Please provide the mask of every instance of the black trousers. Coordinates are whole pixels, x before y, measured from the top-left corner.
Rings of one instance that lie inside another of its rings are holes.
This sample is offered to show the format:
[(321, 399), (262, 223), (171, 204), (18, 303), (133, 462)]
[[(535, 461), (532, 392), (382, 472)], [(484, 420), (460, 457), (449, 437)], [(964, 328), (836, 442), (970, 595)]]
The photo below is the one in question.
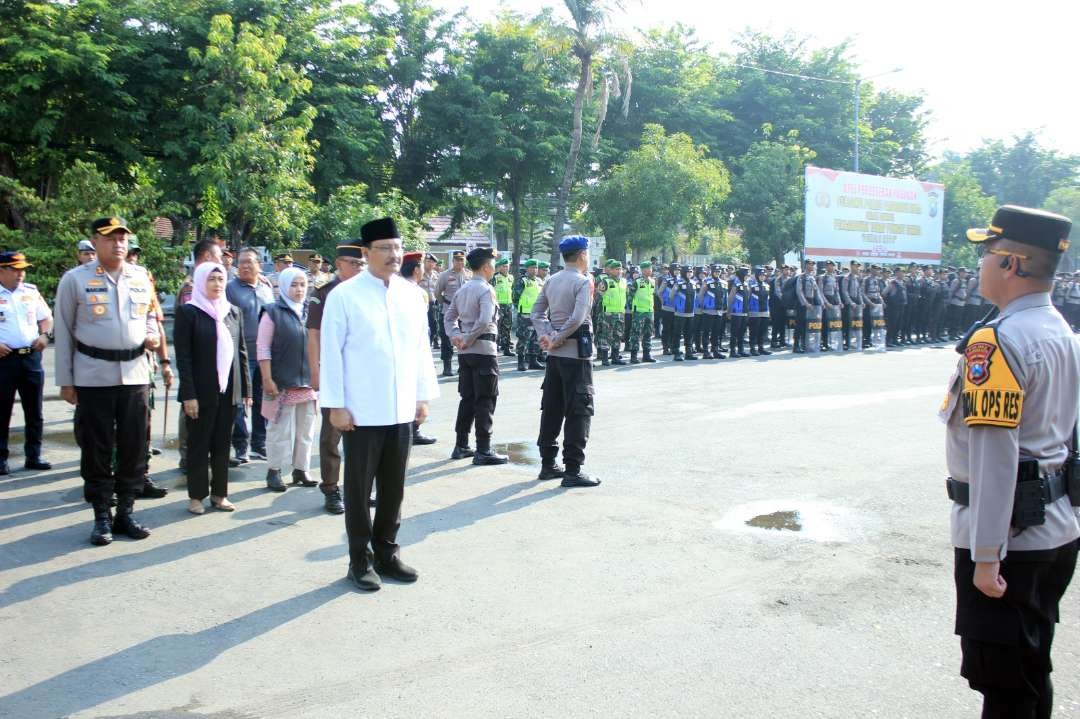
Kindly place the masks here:
[(467, 446), (469, 436), (475, 423), (477, 446), (478, 450), (485, 451), (489, 449), (493, 423), (493, 415), (497, 404), (499, 373), (497, 356), (463, 353), (459, 357), (458, 390), (460, 397), (455, 428), (458, 446)]
[[(146, 414), (148, 410), (148, 385), (124, 385), (104, 387), (76, 387), (78, 409), (75, 427), (76, 439), (81, 449), (80, 472), (84, 481), (84, 499), (91, 504), (108, 503), (114, 492), (118, 497), (135, 496), (141, 489), (147, 472), (146, 441)], [(112, 470), (114, 449), (116, 454), (116, 470)], [(227, 441), (230, 433), (223, 432)]]
[(542, 460), (545, 465), (554, 463), (559, 451), (558, 438), (561, 430), (563, 436), (563, 461), (568, 471), (576, 472), (585, 461), (585, 450), (595, 409), (592, 365), (590, 360), (569, 358), (549, 355), (542, 387), (541, 415), (538, 445)]
[(320, 489), (325, 495), (338, 490), (340, 481), (341, 454), (338, 447), (343, 434), (330, 423), (330, 409), (322, 408), (321, 413), (322, 417), (320, 430), (319, 453), (320, 475), (321, 480)]
[(799, 304), (796, 308), (796, 322), (794, 336), (794, 347), (797, 349), (806, 349), (807, 325), (807, 306)]
[(670, 351), (673, 351), (674, 323), (674, 313), (672, 310), (663, 309), (658, 313), (662, 320), (662, 325), (660, 335), (663, 347)]
[[(368, 548), (369, 542), (375, 556), (381, 562), (388, 561), (398, 554), (399, 548), (396, 542), (406, 473), (412, 442), (412, 422), (394, 425), (361, 427), (342, 433), (344, 454), (344, 489), (345, 517), (351, 564), (359, 570), (366, 570), (371, 557)], [(377, 488), (378, 500), (373, 523), (369, 503), (373, 481)]]
[(887, 344), (893, 344), (898, 343), (902, 337), (904, 309), (906, 305), (895, 303), (886, 304), (885, 310), (886, 328)]
[(715, 315), (704, 314), (698, 317), (701, 324), (702, 344), (703, 349), (712, 353), (718, 352), (720, 340), (718, 336), (720, 315)]
[[(452, 361), (454, 353), (454, 349), (445, 331), (444, 322), (438, 322), (440, 347), (440, 356), (444, 363)], [(437, 311), (441, 313), (444, 307), (440, 304)]]
[[(851, 338), (852, 309), (850, 305), (843, 305), (841, 311), (842, 332), (844, 347), (847, 348), (850, 346)], [(861, 342), (861, 337), (856, 340)]]
[(187, 477), (189, 498), (202, 500), (208, 496), (223, 497), (228, 496), (228, 477), (231, 431), (235, 417), (236, 409), (232, 400), (233, 390), (231, 380), (226, 392), (218, 395), (215, 402), (211, 404), (199, 402), (198, 419), (186, 418), (188, 430)]
[(773, 296), (770, 308), (770, 316), (771, 334), (770, 338), (771, 344), (778, 346), (784, 344), (786, 331), (786, 313), (781, 300)]
[(438, 330), (438, 324), (436, 320), (436, 315), (437, 307), (435, 303), (429, 303), (427, 309), (427, 318), (429, 334), (429, 340), (433, 341), (440, 334)]
[(750, 337), (750, 344), (751, 350), (763, 350), (765, 338), (768, 328), (770, 322), (770, 318), (761, 316), (762, 317), (753, 317), (749, 318)]
[(693, 354), (693, 340), (694, 318), (677, 315), (673, 314), (673, 328), (670, 347), (673, 353), (677, 355), (682, 354), (681, 346), (683, 341), (685, 341), (686, 354)]
[(949, 304), (946, 307), (945, 321), (946, 331), (950, 337), (956, 337), (963, 333), (966, 329), (963, 325), (964, 312), (965, 306)]
[(6, 461), (9, 455), (8, 436), (15, 395), (18, 391), (24, 417), (24, 451), (26, 462), (35, 461), (41, 458), (43, 435), (43, 395), (44, 375), (40, 352), (35, 351), (25, 355), (20, 355), (12, 352), (0, 360), (0, 461)]
[(745, 315), (731, 315), (730, 320), (729, 354), (742, 353), (745, 351), (745, 335), (747, 330), (749, 318)]
[(982, 594), (972, 583), (975, 566), (967, 549), (955, 549), (954, 572), (957, 600), (955, 632), (961, 637), (962, 658), (961, 674), (973, 689), (984, 695), (983, 719), (1049, 719), (1053, 703), (1051, 648), (1055, 627), (1059, 619), (1059, 605), (1076, 569), (1078, 541), (1074, 541), (1053, 550), (1010, 552), (1001, 564), (1000, 572), (1007, 584), (1006, 594), (998, 600)]

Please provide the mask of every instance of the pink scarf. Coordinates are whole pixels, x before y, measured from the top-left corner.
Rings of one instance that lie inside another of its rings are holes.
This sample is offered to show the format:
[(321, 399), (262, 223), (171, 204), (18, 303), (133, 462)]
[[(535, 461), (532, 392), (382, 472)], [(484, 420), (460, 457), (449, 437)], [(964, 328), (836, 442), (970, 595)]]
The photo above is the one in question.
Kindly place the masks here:
[(227, 278), (227, 274), (223, 265), (210, 262), (206, 262), (195, 268), (193, 279), (193, 293), (190, 302), (215, 320), (217, 333), (216, 352), (216, 365), (220, 392), (226, 391), (233, 362), (234, 346), (230, 332), (224, 321), (231, 309), (230, 304), (223, 293), (219, 300), (211, 300), (206, 293), (206, 284), (211, 272), (218, 271)]

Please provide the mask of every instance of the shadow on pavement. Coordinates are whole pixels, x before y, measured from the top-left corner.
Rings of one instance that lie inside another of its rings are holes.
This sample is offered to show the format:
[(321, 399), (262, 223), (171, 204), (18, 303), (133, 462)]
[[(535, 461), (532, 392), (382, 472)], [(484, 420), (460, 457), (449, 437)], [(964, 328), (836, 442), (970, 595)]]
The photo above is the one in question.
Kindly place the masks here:
[(347, 582), (341, 580), (296, 596), (290, 597), (243, 616), (192, 634), (174, 634), (157, 637), (73, 669), (16, 692), (0, 697), (0, 717), (42, 716), (47, 706), (49, 716), (67, 716), (188, 674), (204, 667), (223, 653), (300, 617), (351, 591)]

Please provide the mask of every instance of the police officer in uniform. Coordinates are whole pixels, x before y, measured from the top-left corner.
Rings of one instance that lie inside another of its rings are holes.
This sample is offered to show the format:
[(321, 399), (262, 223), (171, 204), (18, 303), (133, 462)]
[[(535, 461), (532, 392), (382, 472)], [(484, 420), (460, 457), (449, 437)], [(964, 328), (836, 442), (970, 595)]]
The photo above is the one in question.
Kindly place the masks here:
[(723, 359), (727, 356), (721, 352), (719, 345), (722, 328), (722, 314), (724, 310), (724, 302), (726, 298), (726, 289), (723, 282), (719, 276), (719, 265), (714, 264), (711, 268), (710, 276), (706, 277), (700, 284), (698, 295), (698, 303), (701, 313), (698, 319), (703, 346), (703, 359)]
[(517, 371), (544, 369), (538, 360), (540, 350), (535, 329), (531, 320), (532, 309), (540, 293), (542, 284), (537, 275), (538, 263), (536, 259), (527, 259), (524, 264), (525, 274), (516, 281), (513, 298), (517, 311), (515, 332), (517, 341)]
[(93, 244), (88, 240), (80, 240), (77, 246), (78, 254), (78, 264), (81, 265), (94, 261), (96, 258), (96, 253)]
[(968, 240), (977, 243), (983, 258), (980, 268), (980, 292), (1000, 310), (999, 316), (973, 325), (957, 348), (962, 355), (940, 412), (947, 425), (946, 458), (951, 477), (947, 483), (952, 504), (951, 520), (956, 598), (955, 632), (961, 637), (961, 673), (984, 698), (983, 717), (1048, 718), (1052, 711), (1051, 646), (1061, 598), (1075, 570), (1080, 526), (1073, 504), (1080, 504), (1080, 487), (1075, 486), (1075, 455), (1070, 458), (1078, 411), (1077, 388), (1080, 383), (1080, 348), (1065, 321), (1051, 305), (1049, 291), (1054, 272), (1069, 243), (1070, 220), (1056, 214), (1014, 206), (999, 207), (988, 229), (969, 230)]
[(882, 306), (884, 302), (883, 295), (884, 283), (880, 275), (881, 268), (877, 265), (870, 265), (869, 274), (862, 283), (862, 294), (864, 299), (863, 310), (863, 333), (862, 344), (863, 348), (871, 348), (871, 336), (873, 325), (872, 313), (875, 306)]
[[(545, 283), (533, 307), (532, 318), (541, 346), (549, 355), (542, 391), (540, 427), (538, 441), (542, 464), (539, 480), (562, 477), (562, 487), (595, 487), (601, 480), (589, 476), (582, 469), (594, 408), (594, 390), (592, 378), (592, 329), (590, 319), (592, 283), (587, 273), (589, 266), (588, 239), (581, 236), (567, 236), (558, 243), (565, 268)], [(559, 431), (563, 433), (563, 457), (565, 468), (556, 464)]]
[[(836, 263), (829, 259), (826, 263), (825, 273), (818, 278), (823, 302), (823, 312), (841, 310), (840, 282), (836, 275)], [(829, 343), (829, 321), (827, 316), (823, 314), (821, 333), (821, 351), (826, 352), (833, 350)]]
[[(639, 265), (641, 274), (628, 285), (629, 301), (632, 313), (629, 338), (630, 364), (655, 363), (655, 359), (651, 357), (651, 347), (654, 325), (654, 308), (656, 300), (656, 283), (652, 276), (653, 270), (651, 261), (644, 261)], [(641, 358), (637, 355), (640, 348)]]
[(950, 282), (946, 312), (946, 329), (951, 339), (958, 339), (966, 328), (963, 323), (966, 304), (968, 279), (966, 268), (959, 268), (956, 277)]
[[(849, 263), (850, 273), (840, 281), (840, 294), (843, 307), (841, 317), (843, 328), (843, 339), (845, 352), (851, 348), (852, 340), (852, 324), (854, 320), (862, 321), (864, 300), (862, 292), (862, 281), (860, 275), (860, 262), (853, 260)], [(856, 347), (861, 346), (862, 336), (855, 338)]]
[(753, 275), (748, 281), (749, 295), (749, 306), (750, 354), (754, 356), (767, 356), (773, 354), (764, 348), (764, 341), (770, 322), (770, 297), (771, 291), (764, 266), (754, 266)]
[(601, 277), (596, 284), (596, 293), (601, 298), (600, 321), (597, 331), (597, 346), (603, 366), (628, 364), (621, 358), (620, 345), (623, 334), (624, 313), (628, 294), (628, 284), (622, 276), (622, 263), (615, 259), (608, 259), (605, 264), (607, 274)]
[[(465, 253), (459, 250), (452, 253), (452, 267), (440, 274), (436, 287), (436, 296), (439, 306), (439, 314), (443, 315), (451, 302), (456, 291), (471, 279), (471, 274), (465, 268)], [(446, 329), (444, 324), (441, 328), (440, 341), (440, 353), (444, 368), (441, 376), (447, 377), (455, 375), (452, 369), (453, 347), (448, 338)]]
[(509, 258), (499, 258), (495, 263), (496, 272), (492, 280), (498, 306), (498, 346), (503, 356), (514, 357), (511, 340), (511, 336), (513, 329), (513, 303), (512, 296), (513, 282), (509, 275)]
[(678, 267), (675, 263), (671, 263), (657, 288), (660, 300), (662, 355), (669, 355), (673, 353), (678, 343), (674, 336), (674, 292), (678, 279)]
[(813, 260), (805, 260), (804, 265), (804, 271), (797, 276), (795, 286), (797, 303), (796, 310), (796, 326), (794, 338), (794, 353), (806, 353), (807, 317), (807, 307), (822, 305), (821, 292), (816, 277), (815, 269)]
[[(109, 544), (117, 533), (138, 540), (150, 534), (132, 515), (134, 499), (141, 489), (146, 471), (146, 419), (150, 373), (147, 350), (154, 351), (159, 343), (158, 324), (151, 310), (151, 283), (146, 269), (126, 262), (128, 229), (120, 217), (96, 219), (92, 224), (94, 244), (98, 260), (67, 272), (59, 283), (55, 308), (56, 378), (63, 399), (73, 405), (79, 404), (78, 439), (82, 452), (80, 469), (84, 482), (84, 497), (94, 508), (95, 521), (90, 542), (99, 545)], [(115, 520), (110, 516), (109, 501), (115, 490), (118, 502)], [(116, 450), (115, 472), (112, 462)]]
[(48, 470), (53, 466), (42, 458), (43, 426), (43, 399), (44, 371), (42, 365), (42, 354), (48, 345), (48, 334), (52, 327), (52, 313), (35, 286), (25, 282), (26, 270), (33, 267), (22, 252), (0, 252), (0, 475), (9, 475), (8, 456), (8, 436), (15, 395), (18, 391), (24, 417), (24, 467), (30, 470)]
[[(473, 278), (457, 291), (444, 316), (448, 336), (459, 354), (458, 390), (461, 397), (455, 425), (456, 441), (451, 460), (472, 457), (473, 465), (493, 465), (506, 464), (509, 457), (493, 452), (491, 446), (493, 420), (498, 394), (497, 325), (498, 303), (491, 280), (495, 274), (495, 252), (490, 248), (477, 248), (468, 253), (466, 261)], [(475, 423), (476, 451), (469, 448), (469, 437)]]
[[(697, 360), (698, 358), (693, 352), (693, 329), (697, 296), (697, 286), (690, 266), (686, 265), (680, 268), (678, 277), (671, 292), (671, 299), (674, 309), (674, 317), (672, 339), (672, 346), (674, 353), (674, 361)], [(680, 350), (684, 342), (686, 350), (685, 354)]]
[(748, 330), (749, 320), (749, 308), (751, 291), (747, 279), (749, 271), (749, 267), (741, 266), (735, 272), (728, 281), (728, 312), (730, 320), (729, 354), (731, 358), (752, 356), (745, 349), (745, 338)]

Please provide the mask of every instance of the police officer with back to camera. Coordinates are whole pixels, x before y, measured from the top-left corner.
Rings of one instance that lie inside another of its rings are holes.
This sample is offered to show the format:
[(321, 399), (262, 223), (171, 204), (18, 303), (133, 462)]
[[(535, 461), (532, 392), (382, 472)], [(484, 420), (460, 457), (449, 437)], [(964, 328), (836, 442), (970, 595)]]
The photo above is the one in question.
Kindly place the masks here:
[(0, 252), (0, 475), (8, 475), (8, 434), (16, 390), (19, 395), (24, 417), (24, 467), (30, 470), (49, 470), (52, 466), (42, 458), (44, 371), (42, 365), (42, 355), (48, 344), (48, 333), (52, 327), (52, 314), (35, 285), (25, 282), (26, 270), (33, 266), (21, 252)]
[[(110, 544), (114, 534), (124, 534), (133, 539), (144, 539), (151, 533), (132, 517), (134, 499), (142, 487), (147, 465), (146, 442), (150, 366), (146, 355), (159, 345), (158, 323), (151, 310), (151, 283), (146, 268), (125, 262), (130, 231), (121, 217), (95, 219), (92, 225), (97, 260), (67, 272), (60, 281), (55, 304), (56, 381), (66, 402), (79, 405), (78, 440), (82, 451), (80, 469), (84, 481), (84, 497), (93, 507), (95, 519), (91, 542), (98, 545)], [(115, 520), (110, 515), (109, 500), (115, 490), (118, 504)], [(116, 452), (115, 472), (113, 462), (114, 448)]]
[(983, 717), (1046, 718), (1052, 712), (1051, 646), (1061, 598), (1075, 570), (1080, 524), (1073, 506), (1080, 504), (1080, 479), (1076, 475), (1076, 426), (1080, 377), (1080, 347), (1060, 314), (1051, 305), (1049, 290), (1059, 259), (1068, 247), (1069, 219), (1048, 212), (1007, 205), (998, 209), (989, 228), (967, 232), (984, 257), (980, 267), (981, 293), (1001, 311), (995, 318), (992, 313), (972, 327), (956, 348), (962, 354), (940, 413), (947, 425), (946, 458), (950, 475), (947, 485), (952, 503), (951, 523), (957, 601), (955, 631), (961, 638), (962, 674), (984, 697)]
[[(560, 241), (559, 249), (566, 267), (545, 283), (533, 307), (531, 317), (543, 349), (549, 353), (542, 390), (540, 427), (538, 441), (542, 462), (539, 480), (562, 477), (562, 487), (595, 487), (601, 480), (589, 476), (582, 469), (594, 408), (594, 394), (592, 364), (593, 351), (591, 317), (593, 286), (588, 274), (589, 262), (588, 239), (582, 236), (567, 236)], [(565, 469), (556, 464), (559, 431), (563, 433), (563, 457)]]

